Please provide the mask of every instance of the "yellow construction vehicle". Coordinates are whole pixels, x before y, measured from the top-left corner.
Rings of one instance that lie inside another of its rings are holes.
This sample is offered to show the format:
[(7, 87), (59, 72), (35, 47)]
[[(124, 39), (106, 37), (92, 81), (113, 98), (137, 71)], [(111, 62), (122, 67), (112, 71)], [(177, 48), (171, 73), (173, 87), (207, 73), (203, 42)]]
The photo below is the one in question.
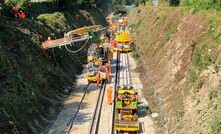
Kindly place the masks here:
[(99, 65), (99, 66), (103, 65), (112, 59), (113, 59), (113, 53), (114, 51), (109, 42), (105, 39), (104, 35), (103, 34), (100, 38), (100, 42), (97, 46), (97, 44), (92, 44), (88, 50), (88, 62), (94, 62), (95, 65)]
[(99, 39), (99, 43), (94, 43), (89, 47), (88, 52), (88, 59), (87, 57), (88, 62), (92, 62), (96, 65), (102, 66), (103, 65), (112, 59), (113, 59), (113, 53), (114, 51), (109, 42), (109, 39), (105, 36), (106, 34), (104, 33), (102, 34), (101, 34)]
[(106, 41), (102, 44), (103, 46), (103, 47), (105, 50), (107, 57), (107, 61), (111, 61), (109, 60), (113, 59), (113, 54), (114, 50), (109, 41), (108, 42)]
[(95, 45), (91, 45), (89, 49), (88, 50), (88, 59), (87, 57), (88, 62), (92, 62), (96, 65), (102, 66), (103, 65), (112, 59), (113, 59), (113, 50), (114, 52), (113, 48), (109, 48), (108, 46), (104, 46), (104, 43), (101, 45), (97, 48), (96, 49)]
[(132, 49), (134, 45), (131, 41), (131, 39), (128, 33), (129, 32), (123, 31), (121, 32), (116, 34), (116, 37), (117, 45), (116, 49), (121, 52), (128, 52), (132, 51)]
[(93, 62), (95, 58), (96, 52), (97, 44), (95, 44), (93, 43), (88, 49), (87, 59), (88, 63)]
[(114, 128), (117, 133), (120, 132), (133, 132), (138, 133), (140, 129), (140, 124), (138, 120), (137, 103), (138, 102), (137, 95), (137, 91), (136, 93), (132, 86), (128, 87), (124, 86), (123, 88), (118, 89), (117, 94), (115, 100), (115, 108), (116, 108), (114, 124)]
[(98, 46), (100, 47), (97, 49), (97, 59), (95, 59), (95, 64), (99, 65), (103, 65), (112, 59), (113, 59), (113, 48), (111, 48), (104, 43), (102, 43)]
[(99, 69), (102, 68), (96, 65), (92, 62), (91, 62), (89, 63), (88, 64), (86, 69), (86, 73), (84, 74), (84, 78), (88, 80), (88, 83), (95, 83), (99, 80), (101, 82), (105, 80), (106, 80), (106, 67), (103, 67), (103, 69)]

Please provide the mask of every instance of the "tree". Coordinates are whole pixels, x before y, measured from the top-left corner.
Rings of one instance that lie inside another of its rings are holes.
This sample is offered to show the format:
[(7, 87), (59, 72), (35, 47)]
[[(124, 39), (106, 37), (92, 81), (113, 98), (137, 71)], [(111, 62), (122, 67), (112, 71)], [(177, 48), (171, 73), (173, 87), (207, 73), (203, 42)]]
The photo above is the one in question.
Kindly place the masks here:
[(122, 0), (121, 4), (123, 5), (127, 5), (127, 0)]
[(180, 2), (180, 0), (169, 0), (169, 5), (172, 6), (179, 6)]

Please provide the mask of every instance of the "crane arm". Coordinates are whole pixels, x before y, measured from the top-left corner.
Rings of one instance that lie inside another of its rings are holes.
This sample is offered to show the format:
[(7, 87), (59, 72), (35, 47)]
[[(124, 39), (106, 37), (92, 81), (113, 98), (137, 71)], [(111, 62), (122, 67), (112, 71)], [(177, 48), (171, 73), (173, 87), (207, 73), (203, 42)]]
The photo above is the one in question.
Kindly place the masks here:
[(70, 31), (64, 36), (66, 36), (71, 37), (69, 36), (78, 35), (87, 34), (89, 30), (94, 31), (96, 31), (102, 28), (101, 27), (100, 25), (92, 25), (94, 26), (90, 26), (86, 27), (85, 25), (85, 27)]
[[(99, 25), (95, 25), (93, 26), (85, 27), (74, 30), (67, 33), (64, 38), (53, 40), (47, 40), (47, 41), (42, 43), (42, 45), (43, 49), (47, 49), (51, 48), (64, 46), (67, 45), (71, 45), (72, 43), (84, 41), (90, 38), (92, 38), (92, 40), (94, 43), (98, 43), (99, 41), (99, 40), (95, 34), (94, 32), (97, 32), (105, 29), (106, 28), (101, 28), (101, 26)], [(75, 37), (76, 34), (79, 37)]]

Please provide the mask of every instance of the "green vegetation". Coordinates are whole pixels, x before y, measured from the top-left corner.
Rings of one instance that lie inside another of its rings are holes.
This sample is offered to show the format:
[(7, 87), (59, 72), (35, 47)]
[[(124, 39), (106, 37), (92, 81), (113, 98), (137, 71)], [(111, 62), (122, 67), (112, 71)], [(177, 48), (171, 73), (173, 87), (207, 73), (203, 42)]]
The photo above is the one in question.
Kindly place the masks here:
[(137, 59), (139, 56), (139, 51), (140, 53), (139, 47), (135, 46), (134, 46), (132, 50), (133, 54), (133, 58)]
[(193, 83), (197, 80), (198, 76), (198, 75), (195, 69), (194, 68), (190, 68), (188, 73), (189, 75), (189, 81)]
[[(46, 8), (50, 2), (46, 3), (39, 3), (33, 4), (34, 8), (39, 9), (38, 7), (43, 7), (43, 9), (35, 14), (36, 18), (32, 19), (14, 19), (10, 14), (11, 6), (6, 4), (1, 11), (0, 32), (0, 93), (0, 133), (39, 133), (45, 125), (46, 121), (54, 118), (59, 110), (62, 106), (62, 101), (68, 96), (61, 91), (61, 88), (74, 85), (76, 74), (78, 74), (82, 68), (82, 64), (86, 59), (87, 47), (78, 53), (70, 53), (64, 48), (58, 49), (60, 48), (50, 49), (45, 51), (40, 47), (41, 43), (46, 40), (49, 36), (53, 39), (63, 37), (64, 34), (70, 30), (87, 25), (100, 24), (105, 25), (105, 21), (101, 15), (102, 9), (101, 11), (95, 8), (88, 11), (80, 9), (72, 11), (66, 10), (62, 12), (53, 12), (57, 8)], [(69, 46), (69, 48), (75, 50), (81, 47), (82, 43), (75, 46)], [(75, 20), (75, 13), (79, 13), (79, 19)], [(25, 9), (25, 4), (21, 4)], [(49, 9), (53, 13), (48, 13)], [(40, 13), (47, 12), (47, 14), (42, 14)]]
[(212, 121), (210, 123), (210, 130), (209, 128), (210, 132), (210, 133), (215, 134), (217, 134), (221, 132), (221, 116), (217, 115), (214, 117), (213, 117)]
[[(180, 7), (161, 7), (155, 8), (142, 6), (137, 9), (131, 10), (129, 15), (132, 19), (130, 25), (134, 32), (133, 36), (137, 39), (140, 47), (142, 51), (150, 73), (157, 81), (154, 81), (160, 90), (159, 95), (163, 101), (165, 113), (167, 114), (167, 118), (172, 118), (171, 124), (176, 124), (171, 129), (175, 130), (174, 133), (198, 133), (213, 134), (220, 133), (220, 120), (221, 116), (220, 112), (220, 85), (218, 89), (216, 84), (220, 82), (219, 74), (221, 65), (220, 55), (220, 51), (219, 47), (221, 42), (220, 25), (221, 24), (219, 12), (214, 12), (215, 10), (219, 10), (220, 3), (218, 1), (206, 0), (211, 4), (206, 4), (206, 1), (196, 1), (192, 0), (188, 5), (181, 0), (179, 1)], [(156, 67), (162, 68), (163, 72), (171, 71), (171, 78), (160, 73), (161, 69), (156, 69)], [(196, 25), (191, 32), (198, 31), (197, 34), (189, 35), (189, 25)], [(146, 93), (147, 99), (151, 98), (152, 94), (151, 90), (147, 89)], [(176, 69), (178, 63), (178, 70), (174, 76), (172, 69), (166, 69), (167, 67)], [(170, 61), (170, 65), (164, 67), (160, 62), (166, 64)], [(186, 117), (192, 113), (196, 117)], [(187, 122), (191, 122), (189, 126), (197, 125), (193, 127), (189, 127)], [(205, 23), (199, 24), (199, 19)], [(176, 45), (180, 43), (181, 44), (177, 49)], [(188, 43), (184, 38), (188, 37)], [(210, 3), (217, 4), (215, 7)], [(185, 45), (187, 48), (183, 53)], [(172, 6), (179, 6), (177, 5), (169, 4)], [(169, 0), (166, 2), (173, 2)], [(180, 51), (182, 56), (179, 55)], [(174, 63), (175, 65), (169, 66)], [(158, 86), (158, 80), (160, 81)], [(188, 128), (191, 130), (186, 130)]]
[(122, 9), (124, 5), (133, 5), (138, 6), (140, 4), (144, 4), (148, 1), (146, 0), (110, 0), (113, 6), (118, 9)]
[(188, 6), (200, 9), (212, 10), (216, 9), (214, 10), (220, 10), (221, 8), (221, 0), (165, 0), (165, 2), (166, 2), (171, 6)]
[(220, 33), (216, 30), (219, 26), (220, 20), (217, 19), (213, 17), (212, 17), (207, 18), (211, 21), (209, 28), (205, 34), (205, 35), (200, 38), (195, 42), (194, 42), (192, 46), (193, 50), (192, 62), (193, 62), (192, 66), (193, 66), (189, 71), (189, 78), (190, 82), (196, 82), (198, 78), (199, 74), (201, 74), (202, 71), (208, 68), (211, 64), (215, 64), (215, 63), (217, 59), (218, 51), (218, 47), (221, 41), (220, 40)]
[(221, 107), (220, 102), (221, 104), (221, 92), (220, 87), (219, 85), (218, 89), (214, 90), (211, 91), (208, 96), (209, 98), (208, 107), (207, 105), (206, 109), (210, 110), (204, 113), (203, 114), (203, 115), (206, 121), (204, 122), (202, 122), (198, 121), (199, 130), (197, 131), (199, 132), (207, 134), (217, 134), (221, 132), (221, 116), (220, 112)]
[[(75, 75), (81, 67), (80, 65), (82, 58), (77, 56), (77, 54), (71, 54), (63, 50), (55, 49), (54, 53), (50, 50), (46, 53), (39, 46), (39, 40), (31, 40), (29, 39), (42, 33), (43, 36), (53, 31), (56, 32), (53, 28), (49, 31), (45, 29), (38, 29), (39, 34), (36, 34), (34, 30), (41, 26), (38, 22), (29, 20), (20, 21), (20, 20), (8, 23), (8, 20), (2, 19), (0, 26), (2, 30), (0, 31), (1, 39), (1, 46), (0, 50), (1, 54), (0, 71), (1, 72), (0, 79), (0, 112), (2, 116), (0, 119), (0, 133), (8, 132), (32, 133), (31, 127), (35, 127), (34, 120), (41, 124), (44, 122), (42, 115), (50, 120), (49, 111), (50, 108), (56, 109), (62, 99), (62, 94), (59, 90), (61, 87), (70, 85), (76, 77)], [(29, 34), (24, 33), (24, 29), (29, 30)], [(72, 66), (73, 62), (74, 60), (75, 67)], [(28, 23), (31, 22), (27, 28), (27, 24)]]

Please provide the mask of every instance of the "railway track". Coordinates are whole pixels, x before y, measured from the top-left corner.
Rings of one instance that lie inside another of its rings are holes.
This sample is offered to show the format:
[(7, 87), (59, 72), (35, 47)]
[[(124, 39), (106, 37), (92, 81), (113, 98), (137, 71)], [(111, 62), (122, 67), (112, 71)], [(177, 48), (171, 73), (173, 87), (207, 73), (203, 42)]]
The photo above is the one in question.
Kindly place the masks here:
[(103, 103), (105, 92), (106, 86), (106, 82), (103, 82), (103, 84), (101, 86), (97, 100), (94, 112), (91, 123), (89, 129), (88, 133), (91, 134), (97, 134), (99, 129), (100, 117), (102, 109)]
[(63, 133), (68, 133), (69, 134), (73, 126), (73, 124), (75, 120), (82, 105), (84, 99), (86, 95), (88, 88), (90, 84), (88, 82), (88, 85), (84, 88), (84, 92), (82, 97), (77, 108), (76, 112), (75, 113), (67, 124), (63, 131)]
[[(129, 86), (131, 83), (129, 67), (128, 53), (119, 53), (118, 51), (117, 56), (117, 62), (116, 67), (115, 82), (114, 91), (116, 91), (119, 85), (120, 86)], [(97, 99), (95, 107), (89, 127), (88, 132), (90, 134), (97, 134), (99, 130), (100, 118), (104, 97), (105, 96), (106, 82), (103, 82), (100, 87), (98, 92)], [(74, 125), (75, 119), (77, 118), (79, 110), (81, 109), (81, 106), (87, 93), (87, 91), (90, 87), (89, 83), (84, 89), (84, 93), (78, 106), (77, 110), (66, 126), (64, 133), (70, 133), (72, 128)], [(115, 100), (112, 106), (113, 106), (113, 110), (112, 129), (111, 133), (115, 134), (114, 133), (114, 127), (113, 129), (114, 123), (115, 105)], [(115, 97), (115, 92), (114, 94), (114, 99)]]
[[(99, 123), (99, 116), (101, 113), (101, 111), (104, 95), (101, 94), (104, 94), (105, 89), (106, 85), (107, 84), (103, 82), (100, 88), (98, 89), (99, 91), (95, 108), (94, 113), (92, 117), (92, 124), (90, 126), (90, 130), (95, 130), (95, 132), (98, 130), (97, 125), (93, 125)], [(89, 84), (84, 88), (84, 92), (82, 97), (80, 101), (76, 111), (70, 120), (67, 124), (65, 128), (63, 129), (62, 133), (64, 133), (69, 134), (73, 132), (72, 129), (75, 123), (75, 121), (76, 119), (79, 115), (80, 117), (79, 112), (82, 108), (81, 107), (87, 94), (88, 90), (89, 89), (93, 87), (89, 85), (93, 85), (94, 84)]]
[[(120, 68), (119, 63), (120, 65), (120, 54), (118, 50), (117, 55), (116, 63), (117, 61), (116, 66), (115, 78), (114, 91), (114, 98), (116, 98), (116, 94), (115, 91), (116, 93), (118, 86), (117, 88), (118, 85), (117, 84), (119, 80), (118, 77), (119, 79), (119, 73), (118, 73)], [(114, 128), (114, 124), (115, 110), (116, 112), (115, 106), (116, 102), (114, 100), (113, 102), (112, 109), (113, 113), (112, 111), (112, 116), (111, 127), (112, 125), (110, 133), (113, 134), (115, 133)]]
[(119, 73), (118, 78), (119, 79), (117, 84), (119, 85), (117, 86), (127, 86), (131, 85), (131, 81), (130, 77), (131, 79), (130, 75), (129, 66), (128, 53), (120, 53), (120, 69)]
[[(132, 84), (131, 75), (129, 69), (130, 64), (129, 63), (129, 58), (128, 53), (119, 53), (118, 51), (117, 55), (117, 59), (116, 72), (115, 79), (114, 98), (116, 98), (116, 94), (115, 93), (117, 90), (119, 86), (130, 86)], [(114, 125), (114, 119), (116, 110), (115, 107), (115, 100), (112, 106), (113, 111), (112, 116), (112, 125), (111, 134), (115, 134)]]
[[(89, 84), (82, 88), (83, 94), (81, 92), (81, 95), (78, 100), (79, 100), (78, 105), (77, 103), (76, 109), (72, 116), (66, 125), (61, 133), (68, 133), (66, 134), (78, 132), (81, 129), (85, 127), (86, 128), (84, 131), (85, 133), (94, 134), (100, 133), (101, 130), (106, 128), (99, 128), (100, 125), (101, 127), (101, 123), (102, 119), (100, 119), (103, 111), (102, 108), (103, 107), (106, 85), (104, 81), (99, 89), (93, 84)], [(114, 97), (115, 99), (115, 91), (117, 91), (118, 86), (126, 85), (130, 85), (131, 83), (129, 68), (128, 54), (126, 53), (120, 53), (118, 52), (116, 57), (117, 61), (116, 65), (115, 78), (114, 91), (113, 91), (114, 95), (113, 99)], [(109, 132), (114, 133), (114, 127), (113, 129), (114, 123), (114, 118), (115, 112), (113, 112), (113, 114), (110, 120), (111, 120), (111, 127), (112, 127), (109, 131)], [(88, 89), (93, 90), (97, 92), (93, 92), (95, 96), (94, 97), (93, 102), (87, 94), (87, 92), (90, 90)], [(84, 121), (84, 119), (81, 119), (83, 114), (85, 119), (91, 121), (89, 122), (88, 122), (86, 126), (81, 125)], [(84, 105), (89, 103), (90, 101), (90, 104), (95, 104), (90, 109), (84, 108)], [(113, 110), (110, 111), (115, 111), (115, 102), (114, 100), (112, 107)], [(78, 130), (78, 128), (80, 124), (80, 128)], [(89, 110), (85, 112), (84, 113), (85, 110)], [(86, 117), (84, 116), (87, 115)]]

